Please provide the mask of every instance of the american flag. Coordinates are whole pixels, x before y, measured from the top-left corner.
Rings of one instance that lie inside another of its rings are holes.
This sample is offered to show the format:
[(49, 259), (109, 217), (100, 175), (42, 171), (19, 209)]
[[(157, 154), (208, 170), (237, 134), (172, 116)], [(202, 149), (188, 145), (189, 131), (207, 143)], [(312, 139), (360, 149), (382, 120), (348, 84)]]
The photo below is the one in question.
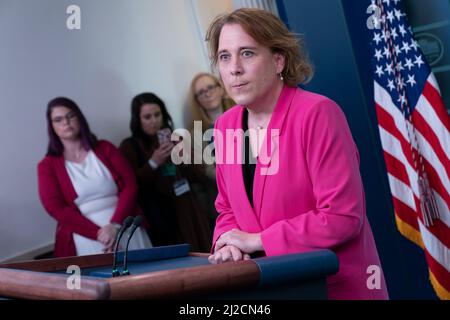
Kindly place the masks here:
[(375, 106), (378, 120), (379, 130), (393, 202), (397, 227), (403, 235), (423, 248), (429, 269), (430, 280), (439, 298), (450, 299), (450, 162), (450, 123), (449, 116), (443, 103), (438, 85), (417, 43), (414, 39), (400, 0), (371, 0), (370, 7), (374, 13), (372, 17), (373, 36), (371, 40)]

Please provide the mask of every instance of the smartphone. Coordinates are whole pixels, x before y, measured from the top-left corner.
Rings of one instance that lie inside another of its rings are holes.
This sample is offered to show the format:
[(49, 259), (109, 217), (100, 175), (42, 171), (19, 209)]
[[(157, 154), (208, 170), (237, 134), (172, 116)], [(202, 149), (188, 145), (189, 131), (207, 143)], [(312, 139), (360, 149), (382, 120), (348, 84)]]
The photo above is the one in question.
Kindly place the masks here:
[(171, 130), (168, 128), (163, 128), (165, 129), (158, 130), (157, 133), (159, 144), (160, 145), (164, 144), (164, 143), (172, 141), (171, 140)]

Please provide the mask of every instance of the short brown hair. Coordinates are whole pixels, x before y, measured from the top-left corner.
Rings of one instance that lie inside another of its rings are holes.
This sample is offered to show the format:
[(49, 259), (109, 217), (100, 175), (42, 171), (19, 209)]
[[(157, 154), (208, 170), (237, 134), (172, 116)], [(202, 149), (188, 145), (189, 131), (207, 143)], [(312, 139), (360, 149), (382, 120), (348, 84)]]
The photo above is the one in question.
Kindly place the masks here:
[(238, 24), (258, 43), (269, 48), (272, 52), (282, 54), (285, 58), (285, 67), (282, 73), (285, 83), (289, 86), (294, 87), (300, 84), (304, 84), (310, 81), (313, 75), (313, 68), (308, 58), (303, 41), (290, 32), (280, 19), (268, 11), (258, 9), (242, 8), (229, 13), (223, 14), (216, 17), (210, 25), (206, 34), (206, 40), (209, 45), (209, 50), (212, 66), (216, 66), (218, 61), (218, 50), (220, 33), (224, 25), (229, 24)]

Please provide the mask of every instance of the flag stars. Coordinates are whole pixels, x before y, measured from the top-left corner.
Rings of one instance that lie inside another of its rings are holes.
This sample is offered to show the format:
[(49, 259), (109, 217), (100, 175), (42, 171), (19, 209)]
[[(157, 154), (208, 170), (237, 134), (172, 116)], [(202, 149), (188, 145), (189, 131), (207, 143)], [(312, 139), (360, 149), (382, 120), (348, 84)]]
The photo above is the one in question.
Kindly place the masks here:
[(389, 58), (391, 55), (388, 47), (386, 45), (384, 48), (383, 55), (387, 58)]
[(394, 90), (395, 88), (394, 81), (390, 79), (388, 81), (388, 85), (387, 85), (390, 91)]
[(408, 73), (408, 80), (406, 81), (409, 85), (410, 84), (411, 87), (413, 87), (416, 83), (414, 76), (415, 75), (409, 75)]
[(398, 36), (397, 32), (395, 27), (393, 28), (392, 29), (392, 33), (391, 34), (394, 40), (395, 41)]
[(417, 64), (418, 67), (420, 68), (421, 65), (424, 64), (424, 63), (421, 56), (419, 55), (417, 56), (415, 56), (415, 60), (414, 63)]
[(411, 49), (407, 42), (402, 41), (403, 46), (402, 49), (403, 50), (404, 50), (407, 55), (408, 53)]
[(375, 50), (375, 59), (376, 57), (378, 62), (380, 59), (382, 59), (381, 48), (380, 50), (376, 49)]
[(404, 25), (399, 25), (399, 31), (401, 34), (403, 38), (407, 32), (405, 29)]
[(373, 76), (375, 81), (385, 88), (392, 98), (392, 101), (399, 107), (403, 107), (410, 104), (416, 103), (418, 92), (417, 88), (422, 85), (424, 75), (420, 71), (422, 66), (427, 69), (425, 57), (421, 54), (419, 42), (414, 39), (412, 31), (406, 20), (404, 11), (398, 6), (395, 6), (402, 1), (389, 0), (388, 2), (381, 0), (371, 1), (380, 7), (382, 2), (384, 6), (383, 14), (377, 19), (385, 22), (384, 28), (374, 30), (369, 41), (372, 46), (372, 50)]
[(388, 74), (389, 76), (392, 72), (393, 75), (394, 72), (392, 66), (392, 64), (390, 63), (386, 63), (386, 67), (384, 71), (386, 71)]
[(402, 14), (400, 10), (396, 9), (394, 9), (394, 13), (397, 19), (398, 20), (400, 21), (402, 16), (405, 14)]
[(393, 12), (392, 11), (388, 11), (387, 14), (387, 18), (392, 25), (393, 20), (395, 19), (394, 16)]
[(404, 66), (408, 68), (409, 71), (411, 71), (411, 68), (415, 67), (414, 66), (413, 62), (412, 64), (412, 59), (410, 59), (406, 58), (405, 61), (406, 59), (406, 64)]
[(378, 66), (377, 64), (375, 73), (381, 78), (382, 75), (384, 74), (382, 66)]
[[(378, 43), (381, 42), (381, 37), (379, 33), (375, 32), (374, 35), (373, 41), (377, 42), (376, 43), (376, 45), (380, 44)], [(378, 22), (378, 19), (377, 20)]]
[(388, 6), (390, 6), (390, 1), (392, 0), (383, 0), (383, 4), (384, 3)]

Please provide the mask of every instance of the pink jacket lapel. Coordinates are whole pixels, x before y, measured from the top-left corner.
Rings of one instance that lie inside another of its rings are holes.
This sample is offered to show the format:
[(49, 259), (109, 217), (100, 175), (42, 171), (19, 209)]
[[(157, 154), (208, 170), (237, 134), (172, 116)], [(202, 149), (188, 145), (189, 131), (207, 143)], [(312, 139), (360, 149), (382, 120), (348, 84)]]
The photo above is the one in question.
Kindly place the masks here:
[[(253, 190), (254, 207), (256, 215), (259, 218), (261, 210), (265, 184), (267, 176), (276, 174), (279, 167), (280, 156), (279, 153), (279, 145), (281, 137), (283, 133), (283, 126), (290, 109), (291, 103), (298, 88), (295, 88), (284, 86), (277, 103), (268, 126), (266, 137), (263, 143), (262, 149), (258, 158), (255, 174)], [(270, 143), (266, 143), (267, 139), (270, 139)], [(270, 149), (270, 153), (266, 152)]]

